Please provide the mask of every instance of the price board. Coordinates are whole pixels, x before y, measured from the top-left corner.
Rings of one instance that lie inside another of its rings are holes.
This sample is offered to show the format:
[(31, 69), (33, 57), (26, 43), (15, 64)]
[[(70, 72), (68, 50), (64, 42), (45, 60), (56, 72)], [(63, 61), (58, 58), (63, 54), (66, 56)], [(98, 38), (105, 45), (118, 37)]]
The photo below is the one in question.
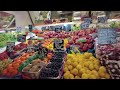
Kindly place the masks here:
[(117, 38), (116, 40), (117, 35), (116, 31), (114, 29), (110, 28), (102, 28), (98, 30), (98, 44), (113, 44), (117, 43)]
[(15, 42), (7, 42), (6, 52), (14, 52)]
[(18, 34), (17, 37), (17, 41), (20, 42), (25, 42), (26, 40), (26, 35)]
[(105, 16), (101, 17), (103, 16), (99, 17), (98, 18), (98, 23), (106, 23), (107, 21), (107, 17)]
[(84, 23), (92, 24), (90, 23), (92, 23), (92, 19), (90, 18), (84, 18)]
[(60, 39), (55, 39), (54, 42), (54, 50), (64, 50), (64, 40)]
[(61, 32), (62, 30), (62, 26), (58, 25), (54, 27), (56, 33), (57, 32)]
[(87, 23), (81, 23), (81, 29), (85, 29), (89, 28), (89, 25), (91, 24)]

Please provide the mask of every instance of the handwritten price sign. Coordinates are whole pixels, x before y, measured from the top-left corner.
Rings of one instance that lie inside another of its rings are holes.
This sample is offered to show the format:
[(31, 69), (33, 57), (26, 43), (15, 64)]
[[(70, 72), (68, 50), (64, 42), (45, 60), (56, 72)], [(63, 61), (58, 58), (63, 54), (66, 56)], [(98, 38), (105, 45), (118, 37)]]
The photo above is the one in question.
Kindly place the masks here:
[(25, 42), (26, 40), (26, 35), (19, 34), (17, 37), (17, 41), (20, 42)]
[(103, 23), (107, 22), (107, 17), (105, 16), (101, 17), (98, 17), (98, 23)]
[(15, 42), (7, 42), (7, 46), (6, 51), (9, 52), (14, 52)]
[(55, 39), (57, 40), (54, 40), (54, 49), (57, 50), (64, 50), (64, 40), (59, 39)]
[(89, 25), (91, 24), (85, 23), (81, 23), (81, 29), (85, 29), (89, 28)]
[(111, 28), (102, 28), (98, 30), (98, 44), (113, 44), (117, 42), (117, 38), (116, 40), (117, 35), (115, 30)]
[(92, 23), (92, 19), (90, 18), (84, 18), (84, 23), (92, 24), (90, 23)]

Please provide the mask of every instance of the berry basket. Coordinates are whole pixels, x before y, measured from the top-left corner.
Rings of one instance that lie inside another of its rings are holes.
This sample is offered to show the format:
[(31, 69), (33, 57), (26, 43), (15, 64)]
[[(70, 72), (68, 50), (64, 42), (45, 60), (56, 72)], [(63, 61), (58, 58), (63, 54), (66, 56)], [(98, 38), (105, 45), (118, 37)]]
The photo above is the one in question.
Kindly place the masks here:
[(43, 67), (42, 65), (37, 66), (40, 67), (38, 71), (31, 71), (31, 69), (28, 71), (24, 71), (24, 68), (22, 71), (22, 75), (23, 79), (39, 79), (40, 72)]
[[(51, 68), (44, 68), (41, 70), (41, 72), (40, 72), (40, 79), (61, 79), (63, 74), (63, 69), (64, 67), (63, 66), (64, 66), (64, 64), (62, 64), (61, 68), (59, 70), (51, 69)], [(48, 76), (45, 77), (45, 75), (48, 75)], [(52, 72), (52, 74), (50, 72)], [(44, 75), (44, 74), (46, 74)], [(49, 75), (51, 75), (49, 76)], [(54, 75), (53, 75), (54, 74)], [(50, 77), (51, 76), (51, 77)]]

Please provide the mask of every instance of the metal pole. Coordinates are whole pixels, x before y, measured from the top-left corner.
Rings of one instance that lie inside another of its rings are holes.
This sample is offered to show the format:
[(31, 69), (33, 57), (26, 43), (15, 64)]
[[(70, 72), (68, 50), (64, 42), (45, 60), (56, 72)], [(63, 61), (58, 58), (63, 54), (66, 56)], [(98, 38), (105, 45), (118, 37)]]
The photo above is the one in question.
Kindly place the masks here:
[(27, 11), (30, 19), (32, 23), (32, 24), (34, 27), (34, 23), (31, 16), (29, 11)]

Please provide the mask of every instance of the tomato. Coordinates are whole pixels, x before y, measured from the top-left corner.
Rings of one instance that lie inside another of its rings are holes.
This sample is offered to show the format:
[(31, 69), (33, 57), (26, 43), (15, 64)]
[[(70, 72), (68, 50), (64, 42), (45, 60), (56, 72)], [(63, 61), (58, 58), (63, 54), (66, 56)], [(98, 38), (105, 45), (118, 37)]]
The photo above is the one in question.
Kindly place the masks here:
[(5, 70), (3, 70), (2, 74), (5, 75), (6, 75), (8, 71), (7, 70), (6, 68)]

